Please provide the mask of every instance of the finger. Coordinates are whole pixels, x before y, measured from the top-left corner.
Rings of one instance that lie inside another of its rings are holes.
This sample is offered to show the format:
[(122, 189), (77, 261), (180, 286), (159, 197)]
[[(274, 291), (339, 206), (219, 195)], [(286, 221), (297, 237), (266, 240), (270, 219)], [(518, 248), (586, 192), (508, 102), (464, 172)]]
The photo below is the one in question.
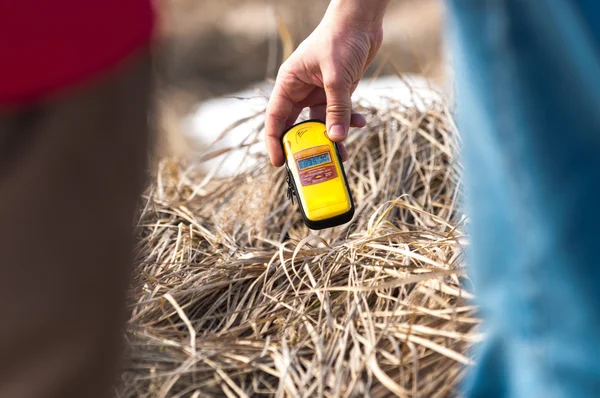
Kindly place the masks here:
[[(302, 108), (311, 107), (319, 105), (325, 105), (327, 102), (325, 91), (322, 87), (315, 87), (301, 100), (299, 100), (295, 103)], [(353, 94), (356, 89), (358, 85), (358, 82), (351, 84), (351, 93)], [(321, 119), (323, 120), (326, 118), (324, 117)]]
[(321, 104), (310, 107), (310, 118), (318, 120), (325, 121), (326, 117), (326, 104)]
[[(327, 103), (324, 89), (317, 87), (303, 100), (297, 105), (303, 108), (310, 107), (310, 118), (325, 121), (326, 117), (326, 105)], [(351, 113), (351, 118), (350, 127), (364, 127), (366, 124), (366, 119), (357, 112), (353, 111)], [(358, 83), (356, 83), (351, 86), (351, 92), (353, 93), (356, 88)]]
[[(321, 104), (319, 105), (315, 105), (310, 108), (310, 119), (324, 120), (326, 116), (326, 104)], [(364, 116), (358, 112), (352, 111), (351, 114), (350, 127), (356, 127), (361, 128), (366, 126), (366, 120)]]
[[(318, 105), (310, 108), (310, 115), (311, 119), (324, 120), (326, 113), (326, 104), (321, 104), (323, 105)], [(339, 141), (337, 144), (340, 156), (343, 162), (348, 161), (348, 153), (345, 144)], [(351, 117), (358, 116), (362, 117), (362, 115), (355, 113)], [(355, 127), (360, 127), (359, 125)], [(353, 126), (351, 121), (351, 125)]]
[(349, 156), (347, 149), (344, 143), (337, 143), (338, 148), (340, 156), (342, 160), (342, 162), (346, 162), (348, 160)]
[(353, 111), (352, 110), (350, 126), (351, 125), (353, 127), (357, 127), (362, 128), (366, 126), (367, 122), (366, 123), (366, 118), (361, 114), (357, 112)]
[(303, 109), (303, 107), (296, 105), (295, 104), (292, 110), (292, 111), (288, 117), (285, 128), (286, 130), (293, 126), (296, 122), (299, 116)]
[(291, 99), (286, 94), (280, 83), (276, 85), (268, 103), (265, 122), (265, 144), (270, 160), (273, 165), (278, 167), (284, 165), (284, 157), (280, 142), (281, 135), (285, 129), (288, 119), (294, 109), (294, 105)]
[[(320, 87), (315, 87), (307, 97), (298, 104), (301, 108), (310, 107), (310, 118), (325, 121), (326, 117), (326, 105), (327, 101), (324, 89)], [(366, 124), (366, 119), (360, 114), (352, 110), (350, 126), (353, 127), (364, 127)], [(351, 93), (354, 93), (358, 85), (358, 82), (351, 85)]]
[(302, 108), (308, 107), (312, 107), (318, 105), (322, 105), (326, 104), (326, 97), (324, 89), (320, 87), (315, 87), (303, 100), (299, 102), (299, 106), (304, 107)]
[(324, 87), (327, 101), (326, 114), (326, 120), (328, 135), (331, 140), (337, 142), (342, 141), (346, 138), (350, 124), (352, 104), (351, 103), (351, 82), (347, 82), (345, 78), (341, 77), (339, 73), (330, 73), (324, 76)]

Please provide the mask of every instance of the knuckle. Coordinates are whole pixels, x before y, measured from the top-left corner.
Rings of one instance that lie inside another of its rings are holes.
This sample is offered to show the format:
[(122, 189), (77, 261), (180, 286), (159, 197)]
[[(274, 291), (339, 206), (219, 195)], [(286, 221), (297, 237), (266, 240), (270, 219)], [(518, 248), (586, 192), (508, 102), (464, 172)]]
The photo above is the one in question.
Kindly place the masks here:
[(283, 62), (280, 66), (278, 70), (278, 74), (286, 74), (290, 69), (290, 61), (288, 58), (287, 60)]
[(283, 119), (286, 115), (282, 112), (281, 107), (281, 99), (275, 96), (274, 96), (272, 97), (271, 97), (266, 110), (266, 116), (278, 120)]
[(344, 89), (348, 88), (351, 84), (351, 80), (346, 72), (339, 69), (335, 69), (327, 73), (327, 74), (324, 78), (323, 84), (325, 89), (330, 89), (335, 90)]
[(351, 113), (351, 111), (349, 107), (345, 104), (337, 103), (330, 103), (332, 104), (328, 104), (326, 110), (328, 114), (336, 116), (345, 117), (349, 117)]

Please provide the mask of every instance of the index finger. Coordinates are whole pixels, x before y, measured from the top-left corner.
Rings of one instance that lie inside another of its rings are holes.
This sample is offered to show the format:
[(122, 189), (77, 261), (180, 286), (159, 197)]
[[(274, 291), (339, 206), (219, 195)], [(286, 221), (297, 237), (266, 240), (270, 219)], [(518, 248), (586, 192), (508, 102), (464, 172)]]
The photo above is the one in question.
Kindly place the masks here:
[(275, 87), (268, 104), (266, 113), (265, 128), (265, 144), (270, 160), (273, 165), (278, 167), (284, 165), (284, 157), (280, 142), (280, 138), (286, 127), (286, 123), (294, 107), (294, 103), (289, 97), (279, 82)]

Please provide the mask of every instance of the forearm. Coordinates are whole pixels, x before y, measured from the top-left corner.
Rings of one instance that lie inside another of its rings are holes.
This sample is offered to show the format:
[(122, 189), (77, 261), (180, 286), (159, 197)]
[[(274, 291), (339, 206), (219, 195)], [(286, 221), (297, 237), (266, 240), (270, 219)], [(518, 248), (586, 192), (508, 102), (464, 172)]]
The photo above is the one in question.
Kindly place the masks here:
[(375, 30), (381, 28), (385, 12), (390, 0), (331, 0), (326, 14), (326, 18), (333, 18), (339, 22), (348, 24), (356, 28), (368, 30)]

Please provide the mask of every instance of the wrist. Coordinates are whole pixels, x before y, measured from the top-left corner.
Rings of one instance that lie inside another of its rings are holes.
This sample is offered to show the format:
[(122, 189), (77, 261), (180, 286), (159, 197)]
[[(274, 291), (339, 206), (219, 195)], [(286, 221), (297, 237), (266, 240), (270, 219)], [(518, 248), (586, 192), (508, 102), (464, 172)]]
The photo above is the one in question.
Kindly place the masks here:
[(333, 18), (336, 22), (347, 24), (356, 29), (367, 31), (375, 31), (381, 29), (386, 8), (391, 0), (331, 0), (325, 17)]

